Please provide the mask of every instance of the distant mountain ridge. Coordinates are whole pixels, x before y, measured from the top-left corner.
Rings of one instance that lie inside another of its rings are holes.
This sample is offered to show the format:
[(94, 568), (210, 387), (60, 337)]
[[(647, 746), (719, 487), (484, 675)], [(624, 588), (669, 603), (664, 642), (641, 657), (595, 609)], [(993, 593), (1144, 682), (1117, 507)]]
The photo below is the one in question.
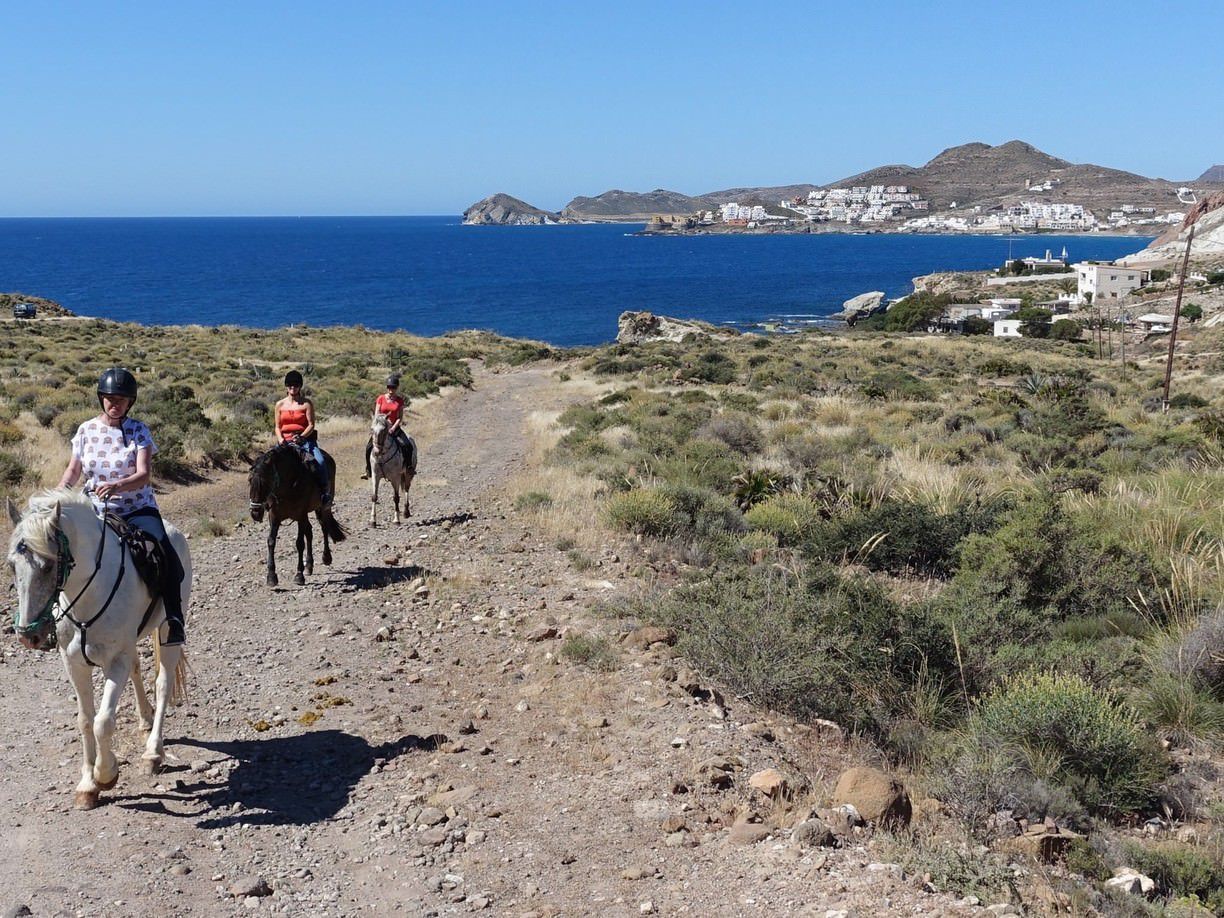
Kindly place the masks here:
[(474, 204), (463, 213), (463, 223), (471, 225), (547, 225), (567, 222), (558, 214), (542, 210), (508, 194), (497, 193)]
[[(803, 183), (781, 186), (732, 188), (692, 196), (662, 188), (645, 193), (615, 189), (593, 197), (576, 196), (555, 216), (564, 222), (644, 222), (655, 216), (691, 214), (703, 210), (715, 210), (723, 203), (778, 205), (779, 201), (803, 196), (815, 189), (859, 185), (906, 185), (929, 200), (931, 212), (980, 207), (983, 211), (1024, 200), (1078, 203), (1102, 216), (1125, 205), (1154, 208), (1159, 213), (1179, 209), (1177, 183), (1092, 164), (1076, 164), (1046, 153), (1026, 142), (1015, 140), (994, 146), (977, 141), (945, 149), (921, 167), (899, 164), (881, 166), (823, 185)], [(1213, 166), (1197, 182), (1224, 181), (1224, 166)]]
[(1205, 183), (1224, 183), (1224, 165), (1218, 164), (1210, 167), (1199, 177), (1198, 181)]

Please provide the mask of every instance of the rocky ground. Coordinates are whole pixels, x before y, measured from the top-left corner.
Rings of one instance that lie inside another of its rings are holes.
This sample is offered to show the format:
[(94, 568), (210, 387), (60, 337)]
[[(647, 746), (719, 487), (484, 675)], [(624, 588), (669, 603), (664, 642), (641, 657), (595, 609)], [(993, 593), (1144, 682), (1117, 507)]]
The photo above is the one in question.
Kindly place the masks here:
[[(533, 455), (529, 419), (582, 394), (543, 366), (498, 373), (480, 371), (473, 391), (453, 391), (421, 407), (421, 469), (405, 525), (368, 526), (368, 492), (342, 489), (336, 512), (352, 534), (301, 588), (264, 586), (265, 528), (248, 523), (223, 537), (193, 540), (195, 590), (190, 613), (191, 698), (168, 717), (169, 768), (148, 779), (129, 763), (97, 811), (72, 809), (79, 757), (73, 697), (57, 656), (25, 651), (7, 634), (0, 659), (5, 777), (0, 789), (0, 908), (13, 915), (456, 914), (485, 910), (503, 915), (769, 915), (986, 914), (974, 902), (928, 891), (883, 857), (883, 842), (850, 831), (841, 847), (820, 847), (816, 834), (790, 831), (857, 757), (835, 731), (805, 730), (717, 694), (675, 660), (663, 636), (597, 610), (637, 587), (628, 573), (630, 546), (609, 544), (581, 566), (515, 509), (506, 489)], [(567, 636), (603, 633), (619, 650), (606, 672), (559, 654)], [(121, 711), (117, 751), (134, 763), (142, 747), (128, 693)], [(768, 798), (749, 784), (749, 776), (772, 767), (797, 791)], [(356, 468), (362, 438), (351, 435), (338, 451), (342, 466)], [(281, 582), (291, 581), (290, 539), (281, 537)], [(230, 483), (244, 501), (242, 476)]]

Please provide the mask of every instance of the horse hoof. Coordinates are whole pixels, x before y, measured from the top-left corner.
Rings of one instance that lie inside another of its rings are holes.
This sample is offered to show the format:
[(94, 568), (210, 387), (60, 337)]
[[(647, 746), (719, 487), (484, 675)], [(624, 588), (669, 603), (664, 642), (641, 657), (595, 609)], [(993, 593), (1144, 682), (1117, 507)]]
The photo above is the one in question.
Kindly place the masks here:
[(99, 796), (97, 792), (93, 792), (77, 791), (74, 796), (74, 805), (77, 809), (86, 811), (94, 809), (99, 805)]
[(332, 565), (332, 557), (330, 552), (324, 554), (322, 560), (325, 565)]
[(270, 587), (277, 587), (279, 582), (277, 577), (273, 575), (269, 575), (266, 580), (267, 585)]
[(96, 782), (100, 790), (111, 790), (116, 786), (118, 778), (118, 772), (116, 775), (106, 782), (100, 781), (95, 778), (95, 784)]
[(148, 758), (142, 758), (140, 764), (140, 770), (143, 775), (148, 776), (152, 776), (158, 774), (162, 768), (162, 759), (159, 757), (150, 757)]
[(297, 585), (305, 585), (306, 581), (305, 577), (303, 573), (297, 573), (294, 578), (294, 583)]
[(313, 575), (314, 573), (313, 564), (309, 564), (305, 569), (305, 573), (308, 575)]

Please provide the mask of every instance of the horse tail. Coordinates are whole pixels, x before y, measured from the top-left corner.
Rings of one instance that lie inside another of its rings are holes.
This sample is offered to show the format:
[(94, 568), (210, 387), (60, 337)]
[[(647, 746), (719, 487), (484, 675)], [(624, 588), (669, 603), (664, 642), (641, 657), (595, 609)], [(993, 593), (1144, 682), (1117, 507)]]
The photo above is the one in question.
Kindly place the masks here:
[[(182, 647), (172, 680), (169, 701), (173, 705), (180, 705), (188, 700), (188, 677), (189, 671), (186, 648)], [(162, 664), (162, 651), (157, 629), (152, 632), (152, 639), (156, 672), (160, 672)]]
[(343, 542), (347, 537), (347, 532), (335, 517), (330, 508), (320, 508), (316, 514), (321, 526), (328, 537), (334, 542)]

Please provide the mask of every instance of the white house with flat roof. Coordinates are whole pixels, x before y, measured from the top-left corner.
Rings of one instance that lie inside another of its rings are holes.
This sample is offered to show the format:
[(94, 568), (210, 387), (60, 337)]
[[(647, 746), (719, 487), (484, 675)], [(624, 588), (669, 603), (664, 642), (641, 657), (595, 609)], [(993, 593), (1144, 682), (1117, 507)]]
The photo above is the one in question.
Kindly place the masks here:
[(995, 337), (1023, 337), (1020, 330), (1021, 320), (1017, 319), (1000, 319), (993, 322), (993, 333)]
[(1147, 283), (1150, 274), (1147, 270), (1119, 265), (1087, 262), (1074, 265), (1077, 279), (1077, 291), (1073, 299), (1078, 304), (1091, 302), (1099, 304), (1107, 301), (1120, 299)]

